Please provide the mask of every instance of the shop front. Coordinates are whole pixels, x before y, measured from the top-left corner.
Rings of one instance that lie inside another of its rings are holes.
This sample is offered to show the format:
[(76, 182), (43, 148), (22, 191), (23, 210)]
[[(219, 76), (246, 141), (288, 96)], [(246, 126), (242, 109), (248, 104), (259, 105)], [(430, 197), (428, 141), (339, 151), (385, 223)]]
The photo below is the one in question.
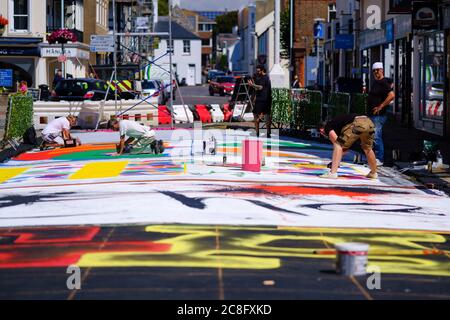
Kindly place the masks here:
[[(413, 93), (414, 101), (414, 126), (418, 129), (432, 133), (441, 136), (444, 134), (444, 105), (445, 103), (444, 96), (446, 81), (446, 48), (445, 33), (441, 28), (437, 3), (413, 2), (412, 26), (414, 31), (414, 61), (413, 65), (414, 69), (413, 75), (414, 87)], [(420, 13), (427, 12), (427, 16)]]
[(37, 87), (37, 84), (40, 80), (36, 73), (36, 69), (39, 63), (39, 49), (38, 44), (42, 42), (42, 38), (24, 38), (4, 37), (0, 37), (0, 72), (4, 75), (8, 75), (8, 81), (2, 81), (2, 86), (9, 90), (15, 91), (18, 82), (23, 81), (27, 82), (28, 87)]
[[(45, 67), (47, 83), (48, 85), (52, 84), (54, 76), (58, 70), (64, 70), (65, 72), (64, 78), (85, 78), (92, 72), (89, 68), (89, 58), (90, 54), (89, 50), (89, 46), (81, 43), (67, 44), (64, 45), (64, 57), (63, 54), (63, 50), (60, 44), (50, 44), (46, 43), (40, 45), (41, 56), (45, 61)], [(64, 68), (61, 67), (64, 63)]]
[(376, 62), (383, 62), (385, 74), (386, 77), (393, 78), (394, 74), (394, 60), (395, 56), (394, 51), (394, 23), (393, 18), (380, 24), (378, 28), (363, 30), (360, 34), (360, 41), (359, 46), (361, 53), (361, 73), (364, 86), (369, 91), (371, 83), (373, 79), (371, 72), (371, 65)]
[(446, 69), (446, 77), (444, 95), (444, 113), (443, 117), (444, 135), (448, 138), (450, 138), (450, 114), (448, 106), (450, 105), (450, 54), (449, 56), (450, 50), (450, 6), (446, 6), (442, 8), (443, 18), (443, 25), (445, 37), (445, 53), (446, 60), (445, 62), (446, 66), (445, 71)]
[(412, 35), (411, 14), (403, 14), (395, 17), (395, 70), (394, 83), (396, 84), (395, 89), (395, 94), (394, 113), (399, 122), (408, 127), (412, 126), (412, 89), (413, 85), (412, 68)]

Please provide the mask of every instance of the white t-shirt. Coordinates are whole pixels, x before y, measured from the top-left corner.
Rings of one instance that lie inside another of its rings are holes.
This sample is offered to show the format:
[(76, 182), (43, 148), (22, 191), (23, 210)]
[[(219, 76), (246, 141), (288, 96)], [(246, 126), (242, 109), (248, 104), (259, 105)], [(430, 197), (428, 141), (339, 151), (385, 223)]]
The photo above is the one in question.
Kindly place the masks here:
[(149, 137), (153, 137), (155, 136), (155, 132), (149, 128), (141, 125), (137, 122), (128, 120), (121, 120), (119, 123), (119, 128), (120, 136), (125, 136), (134, 138)]
[(48, 124), (47, 125), (42, 132), (43, 135), (53, 134), (55, 135), (59, 135), (62, 133), (63, 129), (70, 130), (70, 124), (69, 120), (65, 117), (61, 117), (52, 121)]

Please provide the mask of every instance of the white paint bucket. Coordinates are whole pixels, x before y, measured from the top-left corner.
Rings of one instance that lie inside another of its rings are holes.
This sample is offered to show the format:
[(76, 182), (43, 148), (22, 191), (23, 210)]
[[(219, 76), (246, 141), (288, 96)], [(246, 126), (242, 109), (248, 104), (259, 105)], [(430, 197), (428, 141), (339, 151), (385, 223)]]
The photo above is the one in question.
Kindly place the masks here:
[(362, 243), (340, 243), (335, 245), (336, 251), (336, 273), (349, 276), (359, 276), (366, 275), (366, 270), (368, 262), (368, 255), (369, 245)]

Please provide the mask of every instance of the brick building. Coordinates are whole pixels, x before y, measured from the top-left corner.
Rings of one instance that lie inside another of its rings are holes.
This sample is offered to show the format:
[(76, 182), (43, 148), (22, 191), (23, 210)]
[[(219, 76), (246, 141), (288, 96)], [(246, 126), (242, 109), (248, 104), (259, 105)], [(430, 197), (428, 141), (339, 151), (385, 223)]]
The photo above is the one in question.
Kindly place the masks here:
[[(305, 69), (311, 69), (307, 64), (306, 57), (310, 55), (314, 47), (314, 41), (313, 28), (315, 19), (319, 18), (329, 21), (329, 13), (337, 2), (334, 0), (294, 0), (294, 24), (293, 28), (294, 28), (292, 55), (291, 63), (293, 68), (293, 74), (298, 74), (301, 84), (306, 84), (306, 76)], [(285, 7), (289, 6), (289, 0), (285, 0)]]

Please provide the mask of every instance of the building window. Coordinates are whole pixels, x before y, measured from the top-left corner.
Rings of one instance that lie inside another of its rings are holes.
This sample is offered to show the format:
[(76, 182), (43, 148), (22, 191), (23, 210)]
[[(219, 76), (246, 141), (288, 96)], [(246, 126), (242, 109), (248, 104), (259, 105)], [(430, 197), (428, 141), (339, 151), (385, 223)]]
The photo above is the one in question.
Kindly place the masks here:
[(190, 41), (188, 40), (183, 40), (183, 53), (186, 54), (190, 54), (191, 52), (191, 48)]
[(29, 8), (29, 0), (10, 0), (10, 5), (12, 10), (11, 14), (12, 20), (11, 26), (13, 31), (20, 32), (25, 32), (29, 31), (29, 13), (30, 15)]
[(210, 46), (210, 39), (202, 39), (202, 46)]
[(444, 32), (437, 32), (426, 35), (423, 40), (423, 44), (419, 47), (420, 63), (421, 72), (420, 76), (420, 93), (421, 119), (425, 118), (442, 121), (443, 117), (445, 75)]
[(167, 50), (170, 50), (172, 48), (173, 50), (174, 46), (174, 41), (172, 38), (171, 45), (169, 43), (169, 39), (167, 39)]

